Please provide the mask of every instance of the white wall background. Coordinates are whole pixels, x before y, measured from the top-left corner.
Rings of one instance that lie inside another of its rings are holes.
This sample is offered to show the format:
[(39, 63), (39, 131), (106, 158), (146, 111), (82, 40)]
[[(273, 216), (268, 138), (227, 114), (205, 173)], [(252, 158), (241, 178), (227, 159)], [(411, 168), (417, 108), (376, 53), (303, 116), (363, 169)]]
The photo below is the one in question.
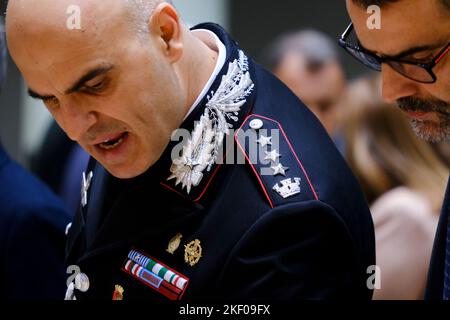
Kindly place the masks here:
[[(25, 88), (25, 84), (22, 85), (23, 116), (20, 124), (21, 128), (20, 141), (21, 148), (25, 156), (30, 155), (35, 149), (40, 147), (44, 135), (50, 122), (51, 118), (49, 113), (41, 102), (29, 98)], [(194, 25), (201, 22), (215, 22), (220, 24), (226, 28), (229, 26), (229, 4), (227, 0), (174, 0), (174, 4), (180, 13), (183, 21), (189, 25)]]

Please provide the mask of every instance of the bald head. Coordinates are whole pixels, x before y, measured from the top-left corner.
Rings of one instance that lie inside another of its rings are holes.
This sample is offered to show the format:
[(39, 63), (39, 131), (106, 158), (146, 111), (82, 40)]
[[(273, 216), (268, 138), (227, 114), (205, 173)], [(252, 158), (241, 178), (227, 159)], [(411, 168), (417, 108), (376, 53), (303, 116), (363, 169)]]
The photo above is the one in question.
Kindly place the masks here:
[(69, 54), (68, 50), (76, 50), (78, 55), (82, 55), (95, 45), (100, 50), (121, 37), (127, 30), (131, 30), (128, 25), (127, 20), (123, 18), (124, 11), (123, 0), (110, 0), (107, 5), (99, 5), (101, 1), (93, 0), (43, 0), (39, 1), (29, 0), (10, 0), (8, 5), (6, 19), (6, 32), (9, 50), (17, 65), (24, 75), (28, 74), (27, 70), (39, 71), (51, 69), (55, 61), (64, 61)]
[(172, 5), (162, 0), (43, 0), (11, 0), (7, 9), (6, 31), (11, 55), (23, 75), (31, 96), (43, 101), (58, 123), (71, 139), (76, 141), (105, 167), (113, 175), (120, 178), (130, 178), (141, 174), (155, 163), (166, 147), (174, 130), (179, 127), (189, 108), (214, 69), (217, 53), (193, 35), (180, 22), (178, 14)]

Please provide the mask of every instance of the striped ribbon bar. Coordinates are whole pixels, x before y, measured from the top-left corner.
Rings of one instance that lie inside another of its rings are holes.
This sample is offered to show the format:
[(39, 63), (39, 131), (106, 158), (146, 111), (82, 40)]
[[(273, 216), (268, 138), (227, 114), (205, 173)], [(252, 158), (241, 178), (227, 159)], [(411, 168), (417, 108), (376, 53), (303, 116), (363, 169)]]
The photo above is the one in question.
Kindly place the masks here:
[(149, 271), (138, 264), (130, 260), (129, 259), (125, 265), (125, 270), (127, 271), (136, 277), (151, 285), (156, 288), (159, 288), (163, 279), (155, 274)]
[(135, 250), (131, 250), (128, 255), (128, 258), (144, 268), (149, 271), (173, 285), (181, 290), (184, 290), (188, 281), (189, 280), (174, 271), (159, 263), (153, 259)]
[(158, 276), (144, 268), (135, 262), (128, 259), (127, 260), (122, 270), (129, 274), (138, 280), (142, 282), (151, 288), (157, 291), (168, 298), (172, 300), (180, 300), (183, 295), (184, 291), (174, 286)]
[(129, 252), (128, 257), (123, 265), (122, 270), (146, 285), (151, 288), (157, 291), (161, 294), (172, 300), (181, 300), (182, 296), (183, 296), (189, 281), (188, 278), (176, 271), (170, 268), (159, 261), (134, 249)]

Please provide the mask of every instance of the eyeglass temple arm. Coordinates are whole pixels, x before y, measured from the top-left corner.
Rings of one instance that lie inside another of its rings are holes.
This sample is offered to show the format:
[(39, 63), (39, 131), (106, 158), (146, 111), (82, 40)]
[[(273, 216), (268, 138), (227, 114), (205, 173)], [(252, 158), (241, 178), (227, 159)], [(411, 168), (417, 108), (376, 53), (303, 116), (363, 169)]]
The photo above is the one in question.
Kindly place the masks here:
[(440, 54), (439, 53), (435, 61), (435, 64), (439, 63), (439, 61), (443, 59), (450, 50), (450, 43), (448, 43), (446, 48), (444, 48)]

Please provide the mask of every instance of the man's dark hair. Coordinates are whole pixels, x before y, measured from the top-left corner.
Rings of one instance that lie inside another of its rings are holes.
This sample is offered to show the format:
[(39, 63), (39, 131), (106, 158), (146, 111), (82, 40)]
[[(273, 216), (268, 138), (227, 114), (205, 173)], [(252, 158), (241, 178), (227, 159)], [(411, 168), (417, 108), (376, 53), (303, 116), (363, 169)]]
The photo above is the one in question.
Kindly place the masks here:
[[(367, 7), (371, 5), (377, 5), (381, 7), (388, 4), (397, 2), (400, 0), (352, 0), (355, 4), (360, 6), (363, 7)], [(444, 7), (449, 10), (450, 10), (450, 0), (439, 0)]]

